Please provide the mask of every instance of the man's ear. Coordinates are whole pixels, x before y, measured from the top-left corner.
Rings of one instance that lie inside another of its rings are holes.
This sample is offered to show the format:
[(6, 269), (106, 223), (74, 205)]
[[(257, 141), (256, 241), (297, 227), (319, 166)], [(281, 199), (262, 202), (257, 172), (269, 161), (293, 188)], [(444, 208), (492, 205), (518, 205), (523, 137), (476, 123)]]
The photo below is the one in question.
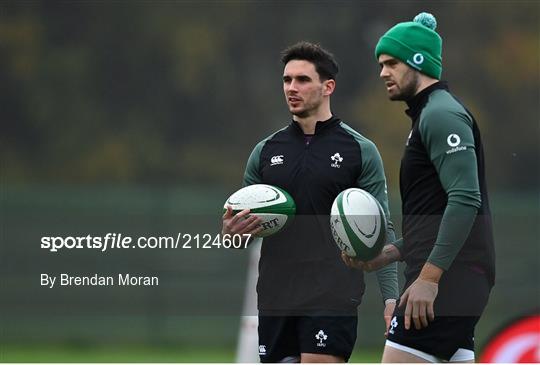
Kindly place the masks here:
[(323, 82), (323, 94), (324, 96), (328, 96), (332, 94), (334, 92), (336, 84), (335, 85), (335, 80), (331, 79), (330, 79)]

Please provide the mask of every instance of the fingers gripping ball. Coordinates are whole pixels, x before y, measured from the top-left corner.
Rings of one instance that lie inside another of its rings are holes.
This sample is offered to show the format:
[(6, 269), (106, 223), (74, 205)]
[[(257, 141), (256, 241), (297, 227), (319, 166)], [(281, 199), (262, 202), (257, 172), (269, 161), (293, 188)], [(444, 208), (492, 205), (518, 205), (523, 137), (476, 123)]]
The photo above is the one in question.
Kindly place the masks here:
[(361, 189), (355, 188), (351, 188), (341, 192), (334, 201), (331, 210), (330, 224), (333, 237), (339, 248), (347, 255), (351, 257), (355, 257), (363, 261), (367, 261), (372, 259), (380, 253), (386, 239), (386, 228), (387, 226), (386, 217), (378, 201), (371, 194)]
[(227, 205), (231, 206), (233, 210), (233, 215), (245, 209), (250, 209), (250, 214), (258, 216), (262, 221), (262, 231), (255, 236), (260, 237), (266, 237), (276, 233), (291, 222), (296, 212), (296, 205), (292, 197), (284, 190), (274, 186), (262, 184), (256, 184), (242, 188), (231, 195), (224, 204), (224, 209), (226, 209)]

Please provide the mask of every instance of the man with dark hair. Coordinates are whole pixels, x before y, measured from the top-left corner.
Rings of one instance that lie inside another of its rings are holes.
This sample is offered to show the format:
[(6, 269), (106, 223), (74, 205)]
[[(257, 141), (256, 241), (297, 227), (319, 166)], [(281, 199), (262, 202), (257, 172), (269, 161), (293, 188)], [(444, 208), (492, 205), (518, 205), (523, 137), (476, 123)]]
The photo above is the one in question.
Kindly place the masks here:
[(359, 262), (342, 255), (347, 264), (370, 271), (398, 260), (405, 260), (405, 289), (392, 320), (382, 362), (474, 362), (474, 328), (487, 302), (494, 279), (494, 249), (491, 220), (484, 170), (484, 156), (479, 130), (472, 114), (450, 93), (446, 82), (439, 81), (442, 70), (442, 40), (435, 31), (436, 21), (432, 14), (421, 13), (411, 22), (398, 23), (379, 39), (375, 53), (381, 68), (380, 76), (384, 81), (389, 98), (406, 102), (409, 108), (406, 112), (413, 122), (401, 164), (400, 180), (403, 220), (403, 238), (384, 247), (381, 255), (366, 263)]
[(285, 49), (282, 53), (281, 62), (285, 65), (292, 60), (304, 60), (312, 63), (321, 80), (324, 81), (331, 79), (335, 80), (338, 72), (339, 71), (337, 63), (332, 54), (317, 45), (307, 42), (301, 42)]
[[(364, 291), (363, 274), (342, 264), (338, 247), (334, 242), (330, 229), (329, 215), (333, 201), (340, 192), (350, 187), (359, 187), (369, 192), (378, 199), (388, 217), (388, 206), (385, 177), (381, 158), (374, 144), (331, 113), (330, 98), (335, 89), (338, 67), (333, 55), (317, 45), (305, 41), (285, 49), (282, 55), (283, 69), (283, 90), (292, 120), (287, 126), (258, 143), (250, 155), (245, 172), (243, 185), (263, 183), (277, 186), (289, 192), (296, 202), (297, 214), (292, 225), (265, 239), (262, 245), (257, 288), (259, 316), (259, 353), (261, 362), (345, 362), (350, 356), (356, 339), (357, 325), (357, 309)], [(387, 328), (398, 295), (396, 265), (392, 264), (378, 271), (377, 275), (385, 307), (384, 311)], [(223, 234), (256, 233), (258, 221), (254, 216), (244, 219), (250, 212), (246, 210), (234, 215), (230, 206), (223, 218)], [(389, 223), (388, 237), (395, 239), (393, 228)]]

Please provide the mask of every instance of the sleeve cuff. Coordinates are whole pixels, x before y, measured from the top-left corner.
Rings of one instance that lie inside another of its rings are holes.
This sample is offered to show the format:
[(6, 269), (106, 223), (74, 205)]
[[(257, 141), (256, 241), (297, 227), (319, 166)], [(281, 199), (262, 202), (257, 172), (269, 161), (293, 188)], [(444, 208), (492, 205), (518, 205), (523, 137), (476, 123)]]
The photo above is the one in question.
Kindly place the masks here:
[(403, 253), (403, 247), (404, 245), (403, 238), (399, 238), (399, 239), (389, 243), (397, 248), (400, 254), (401, 260), (399, 261), (402, 261), (404, 256)]

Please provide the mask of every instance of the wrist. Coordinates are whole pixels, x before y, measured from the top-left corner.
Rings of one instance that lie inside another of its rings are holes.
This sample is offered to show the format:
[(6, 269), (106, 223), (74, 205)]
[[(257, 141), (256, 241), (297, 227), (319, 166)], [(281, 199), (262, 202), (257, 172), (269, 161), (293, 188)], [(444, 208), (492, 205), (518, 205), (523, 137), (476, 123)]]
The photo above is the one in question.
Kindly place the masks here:
[(394, 262), (399, 261), (401, 256), (399, 251), (397, 247), (392, 244), (388, 244), (383, 247), (382, 251), (384, 255), (385, 260), (385, 264), (387, 265)]
[(384, 302), (385, 306), (388, 306), (390, 304), (395, 304), (397, 303), (397, 299), (391, 298), (390, 299), (386, 299)]
[(419, 279), (437, 284), (438, 284), (442, 275), (444, 271), (444, 270), (429, 262), (426, 262), (423, 267), (418, 278)]

